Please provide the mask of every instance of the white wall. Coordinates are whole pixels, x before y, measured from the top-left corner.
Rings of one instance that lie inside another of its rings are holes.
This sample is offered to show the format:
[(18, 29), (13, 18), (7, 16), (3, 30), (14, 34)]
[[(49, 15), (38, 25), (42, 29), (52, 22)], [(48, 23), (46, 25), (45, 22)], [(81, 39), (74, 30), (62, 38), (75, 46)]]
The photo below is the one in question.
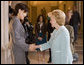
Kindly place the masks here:
[(8, 42), (8, 2), (6, 1), (1, 1), (1, 45), (4, 47)]
[(8, 33), (9, 29), (7, 28), (9, 27), (8, 24), (8, 1), (1, 1), (1, 64), (11, 64), (11, 58), (10, 53), (11, 55), (10, 50), (11, 49), (7, 49), (9, 48), (7, 47), (9, 42), (9, 38)]

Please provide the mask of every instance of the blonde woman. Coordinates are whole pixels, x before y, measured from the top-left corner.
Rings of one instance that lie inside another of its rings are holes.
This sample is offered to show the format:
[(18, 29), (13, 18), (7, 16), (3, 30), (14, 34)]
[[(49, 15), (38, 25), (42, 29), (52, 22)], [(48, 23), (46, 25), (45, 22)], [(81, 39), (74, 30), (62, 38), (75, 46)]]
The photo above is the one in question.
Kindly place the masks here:
[(50, 22), (53, 28), (54, 27), (55, 28), (53, 32), (49, 41), (45, 44), (43, 44), (36, 47), (39, 47), (41, 51), (51, 48), (51, 52), (52, 62), (54, 64), (72, 64), (73, 59), (72, 56), (70, 45), (70, 38), (69, 33), (65, 26), (64, 27), (65, 21), (65, 17), (66, 17), (64, 12), (60, 10), (55, 10), (53, 11), (48, 13), (48, 17), (50, 17)]

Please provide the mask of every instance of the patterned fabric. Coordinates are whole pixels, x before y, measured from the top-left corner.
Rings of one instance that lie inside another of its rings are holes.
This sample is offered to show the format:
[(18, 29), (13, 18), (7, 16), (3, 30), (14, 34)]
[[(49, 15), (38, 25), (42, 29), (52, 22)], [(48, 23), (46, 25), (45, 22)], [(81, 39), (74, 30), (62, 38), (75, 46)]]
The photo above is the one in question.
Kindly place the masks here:
[(70, 42), (72, 54), (74, 54), (74, 48), (73, 44), (74, 40), (74, 30), (72, 26), (70, 25), (68, 25), (64, 26), (68, 29), (70, 36)]
[(70, 46), (70, 38), (68, 30), (64, 27), (66, 26), (62, 26), (57, 30), (55, 29), (52, 34), (50, 39), (46, 44), (42, 44), (40, 49), (41, 51), (45, 50), (49, 48), (51, 48), (51, 53), (52, 63), (55, 64), (72, 64), (73, 59)]

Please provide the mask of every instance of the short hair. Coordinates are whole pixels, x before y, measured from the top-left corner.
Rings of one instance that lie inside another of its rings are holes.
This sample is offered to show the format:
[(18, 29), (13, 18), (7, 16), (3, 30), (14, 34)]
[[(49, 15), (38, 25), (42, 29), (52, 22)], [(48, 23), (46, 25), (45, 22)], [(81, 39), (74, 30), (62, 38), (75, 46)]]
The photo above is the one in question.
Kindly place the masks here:
[(73, 10), (69, 9), (68, 8), (67, 12), (71, 12), (69, 11), (73, 12), (71, 11)]
[[(56, 21), (60, 26), (65, 25), (65, 20), (66, 16), (64, 12), (58, 9), (57, 10), (53, 10), (52, 13), (51, 11), (49, 16), (52, 17), (53, 15)], [(48, 12), (48, 14), (49, 14), (49, 13)]]
[(26, 5), (22, 3), (18, 3), (17, 5), (16, 3), (14, 15), (17, 16), (19, 9), (24, 10), (24, 12), (28, 12), (28, 8), (27, 5)]

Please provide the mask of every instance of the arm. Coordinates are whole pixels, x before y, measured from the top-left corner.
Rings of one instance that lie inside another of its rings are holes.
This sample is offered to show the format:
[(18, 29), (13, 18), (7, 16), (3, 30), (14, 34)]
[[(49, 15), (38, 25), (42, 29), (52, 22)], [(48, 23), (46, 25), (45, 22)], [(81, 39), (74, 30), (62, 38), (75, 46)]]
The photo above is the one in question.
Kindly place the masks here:
[(38, 36), (38, 32), (37, 31), (38, 27), (37, 29), (37, 22), (35, 25), (35, 33), (36, 39)]
[(43, 27), (42, 30), (43, 36), (42, 34), (42, 39), (45, 37), (47, 28), (45, 27), (47, 27), (45, 23), (44, 23), (42, 27)]
[(49, 41), (47, 43), (40, 45), (40, 49), (41, 51), (51, 48), (52, 38), (52, 36), (51, 36)]
[(78, 23), (81, 24), (81, 17), (79, 13), (78, 14)]
[(48, 41), (47, 43), (40, 45), (40, 50), (43, 51), (50, 48), (50, 43)]

